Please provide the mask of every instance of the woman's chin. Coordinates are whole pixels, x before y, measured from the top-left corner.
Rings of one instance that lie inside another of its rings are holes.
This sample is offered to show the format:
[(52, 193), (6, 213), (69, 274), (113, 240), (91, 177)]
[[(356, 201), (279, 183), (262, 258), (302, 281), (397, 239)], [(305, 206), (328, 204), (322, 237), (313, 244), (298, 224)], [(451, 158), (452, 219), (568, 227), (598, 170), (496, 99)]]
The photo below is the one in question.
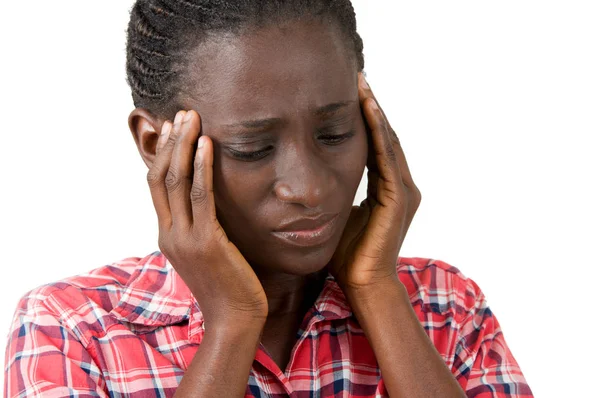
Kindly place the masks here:
[(313, 274), (323, 270), (331, 260), (336, 248), (329, 245), (328, 245), (309, 250), (289, 250), (281, 251), (260, 263), (263, 270), (268, 272), (275, 273), (279, 272), (294, 275), (303, 276)]

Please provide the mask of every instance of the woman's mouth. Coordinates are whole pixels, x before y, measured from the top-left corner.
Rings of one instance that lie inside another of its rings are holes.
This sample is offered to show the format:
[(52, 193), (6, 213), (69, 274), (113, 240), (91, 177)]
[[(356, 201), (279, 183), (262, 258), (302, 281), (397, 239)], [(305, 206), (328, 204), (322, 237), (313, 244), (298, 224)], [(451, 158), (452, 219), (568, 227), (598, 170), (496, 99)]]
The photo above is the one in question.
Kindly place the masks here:
[(327, 242), (333, 235), (335, 231), (335, 225), (338, 217), (337, 213), (333, 218), (326, 222), (322, 225), (314, 229), (308, 230), (284, 231), (274, 231), (271, 233), (285, 243), (302, 247), (309, 247), (321, 245)]

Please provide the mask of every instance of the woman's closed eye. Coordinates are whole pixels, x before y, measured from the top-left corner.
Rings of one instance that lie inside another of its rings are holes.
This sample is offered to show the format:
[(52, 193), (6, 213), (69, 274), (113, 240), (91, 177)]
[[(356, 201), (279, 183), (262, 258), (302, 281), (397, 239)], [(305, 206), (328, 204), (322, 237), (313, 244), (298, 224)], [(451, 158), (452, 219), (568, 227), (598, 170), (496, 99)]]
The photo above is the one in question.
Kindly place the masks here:
[[(265, 157), (271, 152), (274, 147), (270, 146), (260, 150), (248, 152), (244, 151), (239, 151), (228, 148), (228, 149), (235, 158), (246, 161), (255, 161), (261, 159)], [(330, 146), (334, 146), (342, 144), (355, 135), (355, 131), (353, 130), (343, 134), (321, 134), (318, 138), (323, 141), (325, 145)]]

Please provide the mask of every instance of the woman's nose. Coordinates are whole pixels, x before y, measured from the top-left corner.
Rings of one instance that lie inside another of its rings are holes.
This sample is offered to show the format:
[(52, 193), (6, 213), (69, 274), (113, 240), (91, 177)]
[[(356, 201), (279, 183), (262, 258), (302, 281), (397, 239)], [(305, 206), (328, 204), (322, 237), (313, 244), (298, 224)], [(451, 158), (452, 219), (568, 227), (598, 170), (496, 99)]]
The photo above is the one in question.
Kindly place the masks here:
[(275, 186), (275, 191), (279, 200), (290, 203), (298, 203), (311, 208), (319, 208), (323, 206), (323, 202), (327, 199), (332, 189), (335, 189), (335, 185), (333, 175), (322, 161), (316, 154), (311, 154), (310, 149), (294, 148), (296, 149), (286, 151), (286, 155), (280, 159), (280, 164), (279, 171)]

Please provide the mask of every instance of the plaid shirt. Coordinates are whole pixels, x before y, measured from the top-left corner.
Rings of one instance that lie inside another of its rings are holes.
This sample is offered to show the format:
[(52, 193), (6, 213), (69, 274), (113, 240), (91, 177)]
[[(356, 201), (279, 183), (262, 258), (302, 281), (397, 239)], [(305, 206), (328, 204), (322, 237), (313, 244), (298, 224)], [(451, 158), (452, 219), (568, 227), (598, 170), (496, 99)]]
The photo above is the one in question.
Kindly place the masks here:
[[(162, 254), (157, 251), (143, 258), (131, 257), (78, 276), (37, 288), (25, 295), (18, 305), (8, 340), (5, 371), (5, 397), (59, 396), (94, 397), (169, 397), (174, 394), (203, 337), (204, 323), (202, 314), (189, 289)], [(499, 325), (478, 286), (455, 268), (439, 260), (399, 257), (397, 264), (399, 277), (407, 289), (414, 310), (442, 358), (469, 397), (531, 397), (532, 393), (505, 341)], [(288, 368), (283, 372), (260, 344), (249, 375), (246, 397), (386, 397), (387, 393), (373, 352), (335, 280), (329, 275), (321, 294), (306, 315), (299, 330)]]

